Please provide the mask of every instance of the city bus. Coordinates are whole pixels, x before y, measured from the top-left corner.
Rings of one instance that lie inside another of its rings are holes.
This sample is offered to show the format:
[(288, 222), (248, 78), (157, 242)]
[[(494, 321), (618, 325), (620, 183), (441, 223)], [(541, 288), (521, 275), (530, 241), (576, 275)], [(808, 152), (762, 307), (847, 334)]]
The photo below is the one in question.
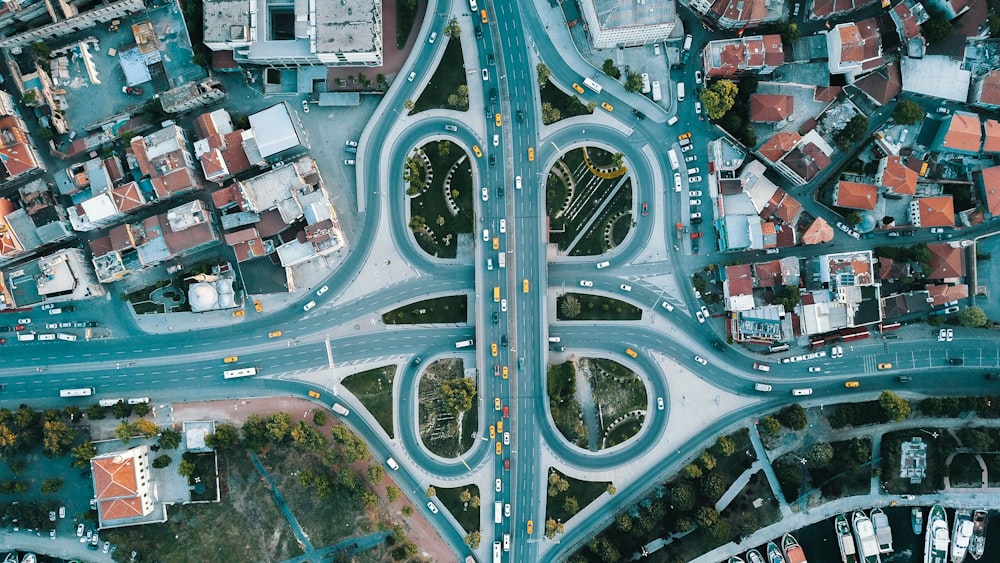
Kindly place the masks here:
[(589, 78), (584, 78), (583, 82), (586, 87), (590, 89), (596, 93), (602, 93), (603, 88), (600, 84), (588, 77)]
[(60, 397), (81, 397), (90, 396), (94, 394), (94, 387), (86, 387), (80, 388), (64, 389), (60, 390)]
[(259, 373), (257, 367), (250, 367), (248, 368), (244, 368), (229, 370), (224, 371), (224, 378), (226, 379), (244, 377), (256, 375)]
[(667, 155), (671, 166), (674, 171), (679, 170), (679, 161), (676, 153), (674, 149), (667, 150)]

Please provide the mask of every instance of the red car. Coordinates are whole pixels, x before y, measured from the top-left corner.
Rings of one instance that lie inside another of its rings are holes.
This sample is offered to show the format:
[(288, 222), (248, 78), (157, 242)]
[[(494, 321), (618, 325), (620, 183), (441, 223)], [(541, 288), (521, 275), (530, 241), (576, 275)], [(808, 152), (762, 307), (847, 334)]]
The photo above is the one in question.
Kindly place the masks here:
[(509, 459), (505, 459), (504, 462), (504, 469), (509, 471), (510, 469), (510, 461)]
[(642, 207), (642, 216), (647, 216), (648, 214), (648, 206), (646, 202), (643, 202)]
[(16, 325), (12, 328), (14, 328), (14, 331), (21, 331), (25, 330), (25, 325)]
[(503, 417), (505, 418), (509, 418), (509, 407), (505, 405), (503, 408)]
[(702, 233), (698, 231), (690, 233), (691, 240), (692, 239), (697, 239), (702, 237)]
[(6, 342), (6, 338), (0, 338), (0, 344), (5, 344)]

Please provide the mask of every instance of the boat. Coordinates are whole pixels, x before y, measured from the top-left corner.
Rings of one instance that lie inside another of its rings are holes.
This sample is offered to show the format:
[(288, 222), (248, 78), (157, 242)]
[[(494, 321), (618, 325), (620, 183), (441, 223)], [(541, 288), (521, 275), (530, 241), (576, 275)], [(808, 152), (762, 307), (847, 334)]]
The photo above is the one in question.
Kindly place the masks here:
[(21, 560), (21, 563), (37, 563), (37, 555), (31, 552), (27, 552), (29, 553), (25, 553)]
[(764, 557), (755, 549), (750, 549), (746, 554), (747, 559), (748, 563), (765, 563)]
[(743, 559), (736, 555), (734, 555), (729, 558), (728, 563), (746, 563)]
[(767, 544), (767, 563), (787, 563), (785, 559), (780, 550), (773, 540)]
[(968, 550), (968, 554), (975, 560), (979, 560), (984, 553), (988, 513), (986, 510), (975, 510), (973, 517), (973, 535)]
[(18, 557), (16, 551), (15, 552), (11, 552), (6, 555), (4, 559), (3, 563), (18, 563)]
[(794, 537), (790, 533), (786, 533), (782, 538), (782, 547), (785, 557), (787, 563), (807, 563), (807, 561), (802, 548)]
[(839, 542), (840, 551), (843, 563), (858, 563), (858, 558), (852, 533), (845, 514), (838, 514), (835, 520), (835, 528)]
[(881, 508), (873, 508), (870, 514), (870, 518), (875, 529), (880, 553), (884, 554), (893, 552), (891, 528), (887, 517)]
[(931, 509), (928, 516), (925, 534), (925, 548), (924, 563), (947, 563), (948, 547), (950, 542), (947, 521), (947, 515), (943, 507), (939, 504), (935, 504)]
[(952, 535), (953, 539), (950, 558), (952, 563), (961, 563), (965, 558), (973, 533), (974, 526), (971, 517), (971, 512), (966, 509), (956, 509), (955, 520)]
[(923, 523), (924, 525), (923, 517), (922, 508), (918, 507), (913, 507), (911, 510), (911, 524), (914, 534), (919, 535), (923, 532)]
[(853, 530), (861, 562), (867, 563), (881, 563), (879, 549), (879, 545), (876, 538), (876, 533), (871, 521), (861, 510), (857, 510), (853, 513), (852, 520)]

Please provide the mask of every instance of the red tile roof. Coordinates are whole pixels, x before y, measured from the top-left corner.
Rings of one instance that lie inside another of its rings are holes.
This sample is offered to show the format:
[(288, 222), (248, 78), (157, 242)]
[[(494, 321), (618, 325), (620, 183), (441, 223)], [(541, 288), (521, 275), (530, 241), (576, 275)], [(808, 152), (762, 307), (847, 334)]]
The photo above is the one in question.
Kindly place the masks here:
[(994, 166), (981, 170), (983, 188), (988, 210), (992, 216), (1000, 216), (1000, 166)]
[(918, 176), (916, 172), (905, 166), (899, 156), (891, 155), (887, 157), (886, 165), (882, 177), (881, 184), (887, 188), (891, 188), (893, 192), (898, 194), (915, 195)]
[(781, 162), (791, 169), (794, 173), (807, 182), (811, 181), (818, 173), (830, 164), (830, 158), (817, 146), (810, 142), (792, 150), (786, 156), (781, 159)]
[(751, 97), (751, 112), (750, 119), (754, 122), (778, 122), (784, 120), (794, 112), (794, 97), (789, 95), (769, 94), (753, 94)]
[(1000, 69), (995, 69), (988, 72), (981, 80), (981, 89), (978, 100), (973, 100), (984, 104), (1000, 106)]
[(817, 217), (802, 235), (801, 240), (803, 245), (811, 245), (820, 244), (832, 241), (834, 237), (834, 231), (831, 225), (821, 217)]
[(726, 278), (728, 282), (729, 296), (752, 295), (753, 289), (753, 279), (751, 275), (751, 266), (748, 264), (741, 264), (726, 267)]
[(101, 520), (108, 520), (142, 515), (142, 509), (138, 486), (138, 471), (135, 465), (135, 458), (127, 452), (123, 452), (123, 456), (110, 456), (91, 459), (91, 465), (95, 490), (95, 497), (100, 505)]
[(779, 285), (783, 285), (781, 278), (781, 263), (777, 259), (772, 261), (753, 263), (754, 276), (758, 287), (774, 287)]
[(855, 85), (877, 102), (882, 105), (887, 104), (901, 92), (902, 88), (900, 67), (899, 63), (894, 63), (868, 74), (861, 78), (855, 81)]
[(903, 2), (898, 2), (892, 9), (902, 26), (902, 33), (905, 40), (912, 39), (920, 35), (920, 30), (919, 26), (916, 22), (916, 20), (908, 6)]
[(801, 213), (803, 208), (802, 204), (789, 194), (785, 193), (779, 204), (775, 210), (774, 215), (787, 224), (794, 224)]
[(19, 176), (38, 168), (38, 164), (34, 155), (32, 143), (26, 132), (21, 129), (17, 118), (13, 116), (1, 116), (0, 121), (0, 164), (5, 170), (5, 178), (11, 178)]
[(950, 285), (941, 284), (937, 285), (929, 285), (925, 287), (933, 301), (931, 306), (940, 306), (951, 301), (964, 299), (968, 298), (968, 285), (964, 284)]
[(795, 132), (778, 132), (761, 146), (758, 151), (762, 157), (771, 162), (777, 162), (801, 141), (801, 136)]
[(983, 122), (984, 134), (983, 151), (994, 153), (1000, 152), (1000, 122), (993, 119), (988, 119)]
[(861, 34), (856, 23), (839, 26), (833, 31), (838, 32), (841, 44), (840, 61), (843, 63), (860, 63), (864, 57), (864, 53)]
[(964, 112), (955, 111), (949, 119), (947, 130), (943, 142), (943, 146), (947, 148), (969, 152), (979, 152), (981, 144), (981, 128), (979, 119), (977, 115)]
[(935, 227), (954, 226), (954, 208), (953, 199), (951, 195), (945, 196), (921, 198), (919, 200), (920, 219), (922, 227)]
[[(0, 234), (0, 256), (9, 256), (19, 254), (23, 251), (23, 247), (15, 235), (13, 229), (8, 229)], [(12, 201), (6, 198), (0, 198), (0, 224), (8, 225), (7, 215), (15, 211), (15, 207)]]
[(831, 102), (835, 100), (842, 90), (843, 86), (817, 86), (814, 91), (814, 100), (821, 102)]
[(954, 247), (949, 244), (941, 244), (931, 243), (927, 245), (930, 255), (930, 264), (931, 272), (927, 274), (927, 279), (946, 279), (964, 277), (966, 273), (965, 264), (965, 249), (961, 247)]
[(117, 188), (111, 190), (113, 199), (117, 208), (121, 212), (125, 213), (142, 206), (146, 204), (145, 200), (136, 182), (130, 182)]

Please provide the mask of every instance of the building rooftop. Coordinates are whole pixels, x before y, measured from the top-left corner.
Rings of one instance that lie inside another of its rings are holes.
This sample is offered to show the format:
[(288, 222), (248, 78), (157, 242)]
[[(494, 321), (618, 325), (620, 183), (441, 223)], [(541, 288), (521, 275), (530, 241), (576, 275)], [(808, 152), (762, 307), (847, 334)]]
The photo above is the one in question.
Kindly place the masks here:
[(965, 262), (965, 250), (961, 246), (948, 244), (938, 244), (932, 243), (927, 245), (931, 255), (930, 260), (930, 265), (931, 271), (927, 273), (926, 278), (931, 279), (951, 279), (964, 277), (966, 273)]
[(754, 122), (777, 122), (782, 121), (791, 116), (794, 111), (794, 97), (789, 95), (771, 94), (753, 94), (751, 97), (751, 109), (750, 120)]
[(925, 227), (937, 227), (954, 226), (954, 205), (952, 196), (945, 196), (921, 198), (914, 201), (919, 205), (920, 226)]
[(834, 203), (839, 207), (854, 209), (869, 210), (874, 210), (878, 199), (878, 190), (876, 186), (870, 184), (846, 181), (839, 181), (834, 191)]

